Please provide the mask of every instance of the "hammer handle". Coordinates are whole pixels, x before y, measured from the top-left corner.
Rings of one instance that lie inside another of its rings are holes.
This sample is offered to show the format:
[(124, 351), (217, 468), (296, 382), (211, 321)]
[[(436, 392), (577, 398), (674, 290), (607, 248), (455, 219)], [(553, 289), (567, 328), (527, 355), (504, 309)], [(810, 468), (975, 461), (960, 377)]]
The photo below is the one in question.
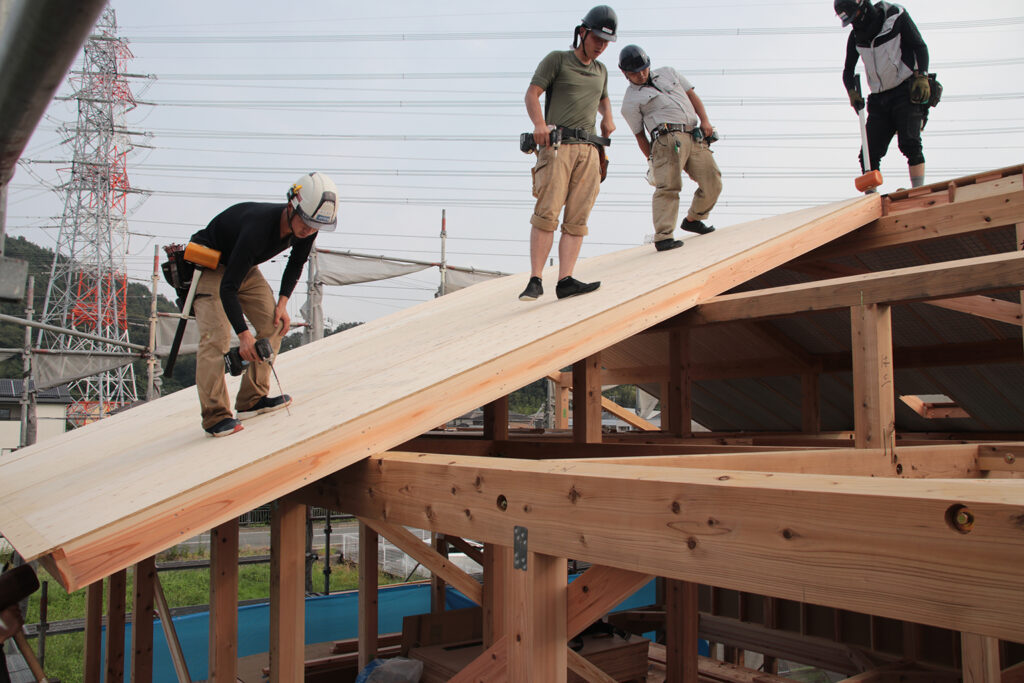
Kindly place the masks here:
[(48, 680), (42, 667), (23, 632), (20, 628), (14, 635), (14, 638), (18, 648), (31, 670), (36, 679), (37, 683), (48, 683)]

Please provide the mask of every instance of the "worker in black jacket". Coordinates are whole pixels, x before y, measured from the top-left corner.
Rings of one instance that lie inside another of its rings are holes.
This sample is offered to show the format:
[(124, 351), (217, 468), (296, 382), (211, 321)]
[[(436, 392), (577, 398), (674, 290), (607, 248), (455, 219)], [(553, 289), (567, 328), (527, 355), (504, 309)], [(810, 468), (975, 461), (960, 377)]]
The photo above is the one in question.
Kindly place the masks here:
[(852, 106), (859, 112), (864, 106), (863, 97), (855, 86), (854, 70), (859, 57), (863, 61), (865, 73), (871, 93), (867, 101), (867, 133), (870, 158), (865, 170), (877, 170), (881, 159), (886, 153), (893, 136), (897, 136), (899, 148), (907, 159), (911, 184), (915, 188), (924, 184), (925, 164), (921, 136), (926, 121), (930, 91), (928, 76), (929, 54), (922, 36), (907, 11), (901, 6), (883, 1), (873, 4), (868, 0), (834, 0), (834, 9), (844, 26), (853, 26), (848, 41), (843, 78)]
[[(214, 437), (226, 436), (241, 430), (240, 420), (284, 408), (292, 401), (288, 395), (268, 397), (270, 369), (256, 351), (256, 337), (269, 339), (274, 355), (291, 324), (286, 306), (310, 253), (319, 230), (334, 230), (337, 220), (337, 192), (335, 184), (325, 175), (314, 172), (302, 177), (288, 190), (286, 203), (264, 203), (248, 202), (234, 205), (215, 217), (207, 227), (191, 236), (193, 242), (220, 252), (220, 262), (215, 270), (205, 272), (199, 282), (193, 307), (200, 335), (196, 366), (196, 383), (201, 403), (203, 428)], [(249, 362), (235, 401), (237, 417), (233, 414), (224, 376), (225, 370), (223, 356), (229, 350), (231, 330), (238, 336), (240, 356)], [(291, 247), (276, 303), (270, 286), (259, 271), (258, 265)], [(254, 325), (256, 336), (246, 327), (246, 317)]]

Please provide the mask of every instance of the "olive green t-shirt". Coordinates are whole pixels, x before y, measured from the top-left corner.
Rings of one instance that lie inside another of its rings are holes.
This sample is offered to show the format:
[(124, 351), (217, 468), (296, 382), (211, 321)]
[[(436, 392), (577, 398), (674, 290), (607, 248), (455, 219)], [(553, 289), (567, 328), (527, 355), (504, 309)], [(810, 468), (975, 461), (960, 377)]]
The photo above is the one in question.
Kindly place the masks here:
[(572, 50), (551, 52), (539, 64), (530, 83), (545, 90), (548, 100), (545, 104), (545, 121), (550, 124), (572, 128), (581, 128), (593, 134), (599, 101), (607, 97), (607, 68), (595, 59), (588, 65), (582, 64)]

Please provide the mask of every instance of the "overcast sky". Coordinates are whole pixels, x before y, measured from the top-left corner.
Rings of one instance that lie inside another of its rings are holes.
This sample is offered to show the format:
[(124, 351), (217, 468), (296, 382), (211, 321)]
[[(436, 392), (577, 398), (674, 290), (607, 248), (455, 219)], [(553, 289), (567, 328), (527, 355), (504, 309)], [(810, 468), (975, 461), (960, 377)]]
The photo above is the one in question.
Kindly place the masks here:
[[(461, 1), (363, 3), (311, 0), (304, 3), (114, 0), (120, 34), (130, 40), (129, 74), (151, 74), (155, 79), (130, 79), (140, 105), (126, 117), (140, 147), (128, 160), (132, 186), (148, 193), (131, 200), (129, 275), (148, 284), (154, 246), (183, 241), (228, 205), (241, 201), (282, 201), (287, 187), (309, 169), (327, 173), (337, 182), (342, 198), (338, 231), (319, 236), (319, 247), (428, 261), (439, 261), (441, 210), (447, 210), (449, 264), (518, 273), (528, 270), (531, 157), (518, 152), (518, 133), (532, 129), (522, 102), (533, 69), (548, 51), (569, 48), (573, 29), (591, 5), (561, 0), (488, 3)], [(609, 90), (618, 127), (610, 151), (611, 168), (592, 215), (582, 258), (640, 244), (653, 233), (645, 161), (619, 111), (627, 82), (617, 68), (618, 51), (629, 42), (644, 46), (656, 66), (673, 65), (693, 82), (722, 138), (713, 148), (724, 178), (724, 191), (710, 221), (718, 228), (854, 196), (860, 132), (840, 79), (846, 38), (828, 0), (738, 0), (674, 2), (636, 0), (612, 5), (619, 14), (619, 38), (600, 58), (609, 68)], [(920, 0), (905, 5), (923, 33), (945, 92), (924, 133), (928, 183), (1024, 162), (1023, 86), (1024, 12), (1019, 0)], [(53, 189), (71, 149), (58, 143), (57, 126), (75, 121), (75, 104), (55, 101), (37, 130), (10, 185), (7, 232), (53, 248), (64, 200)], [(436, 268), (400, 280), (326, 290), (325, 310), (332, 323), (370, 320), (431, 298), (439, 282)], [(909, 186), (905, 163), (894, 142), (882, 165), (886, 192)], [(305, 297), (302, 283), (289, 306), (294, 320)], [(281, 267), (274, 263), (263, 270), (276, 285)], [(695, 187), (687, 178), (682, 195), (687, 199)]]

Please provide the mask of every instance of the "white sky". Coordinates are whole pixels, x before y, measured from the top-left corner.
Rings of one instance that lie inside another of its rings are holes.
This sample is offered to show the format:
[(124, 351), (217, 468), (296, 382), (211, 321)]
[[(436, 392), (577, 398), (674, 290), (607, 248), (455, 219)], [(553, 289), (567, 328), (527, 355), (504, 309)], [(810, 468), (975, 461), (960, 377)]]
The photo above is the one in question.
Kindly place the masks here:
[[(430, 261), (440, 260), (440, 211), (447, 210), (449, 264), (518, 273), (528, 270), (531, 157), (518, 152), (518, 133), (532, 129), (522, 103), (534, 67), (549, 50), (569, 48), (573, 29), (591, 5), (563, 0), (486, 3), (464, 1), (360, 3), (317, 0), (295, 3), (114, 0), (121, 35), (131, 40), (130, 73), (156, 75), (156, 81), (131, 80), (141, 106), (128, 114), (128, 129), (152, 134), (128, 160), (132, 185), (152, 193), (144, 202), (131, 201), (129, 275), (148, 284), (154, 246), (183, 241), (225, 207), (240, 201), (283, 201), (284, 190), (301, 174), (315, 169), (333, 176), (342, 196), (339, 229), (318, 237), (319, 247)], [(582, 259), (639, 244), (653, 232), (644, 159), (618, 110), (627, 83), (617, 68), (618, 49), (633, 42), (646, 48), (655, 66), (672, 65), (692, 80), (722, 138), (714, 147), (724, 178), (724, 191), (710, 222), (720, 227), (854, 196), (860, 132), (840, 79), (846, 40), (829, 0), (702, 0), (684, 1), (637, 0), (612, 4), (619, 16), (619, 39), (603, 54), (618, 129), (613, 136), (610, 173), (593, 212)], [(1019, 0), (921, 0), (905, 3), (928, 43), (932, 64), (946, 90), (924, 133), (929, 182), (1022, 163), (1024, 89), (1019, 76), (1024, 59), (1024, 13)], [(55, 102), (41, 123), (10, 186), (7, 232), (53, 248), (63, 199), (47, 188), (57, 184), (60, 165), (47, 162), (71, 157), (56, 135), (57, 124), (76, 120), (73, 103)], [(394, 281), (326, 290), (325, 311), (330, 322), (366, 321), (431, 298), (439, 282), (436, 269)], [(906, 164), (894, 141), (882, 165), (886, 192), (908, 186)], [(305, 297), (301, 282), (289, 306), (294, 320)], [(280, 265), (263, 268), (272, 283), (280, 276)], [(696, 186), (686, 179), (683, 207)]]

